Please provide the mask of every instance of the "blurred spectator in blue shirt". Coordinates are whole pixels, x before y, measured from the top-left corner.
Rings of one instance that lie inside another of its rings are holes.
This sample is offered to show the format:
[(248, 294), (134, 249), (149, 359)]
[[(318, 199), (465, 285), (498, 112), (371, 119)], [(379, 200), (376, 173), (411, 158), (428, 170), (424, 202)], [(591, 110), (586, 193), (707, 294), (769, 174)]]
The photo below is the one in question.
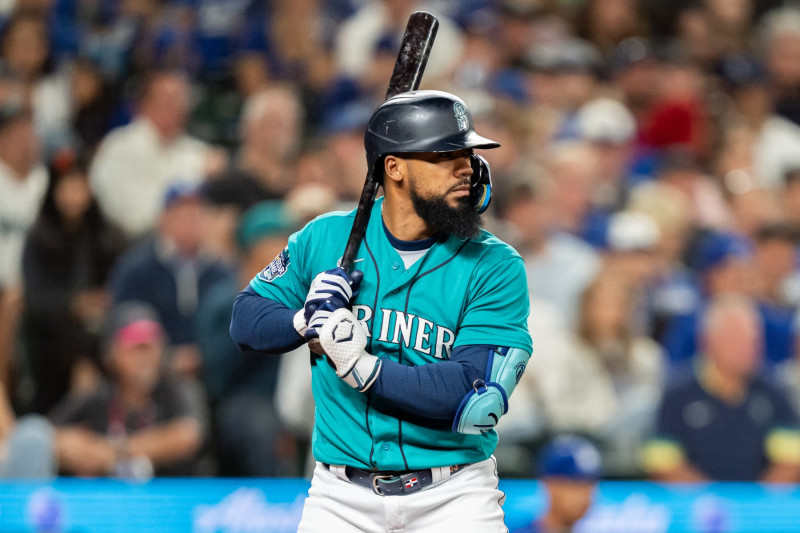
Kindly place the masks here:
[(208, 225), (201, 190), (197, 184), (178, 182), (170, 186), (164, 198), (164, 209), (154, 234), (127, 251), (116, 264), (111, 275), (111, 290), (114, 303), (135, 300), (150, 303), (156, 310), (170, 341), (171, 353), (168, 363), (180, 376), (195, 377), (200, 365), (195, 320), (198, 304), (216, 282), (230, 275), (228, 267), (216, 256), (208, 254), (203, 247)]
[(800, 423), (784, 393), (774, 385), (760, 376), (760, 366), (764, 359), (762, 339), (763, 330), (755, 303), (745, 295), (728, 293), (715, 295), (703, 313), (701, 356), (690, 375), (674, 381), (666, 390), (657, 419), (655, 438), (644, 447), (644, 467), (654, 479), (685, 482), (710, 480), (783, 482), (796, 483), (800, 478)]
[[(764, 258), (766, 241), (773, 241), (774, 230), (764, 226), (758, 233), (761, 244), (761, 263), (767, 262), (770, 266), (758, 268), (756, 253), (758, 249), (751, 240), (736, 234), (714, 232), (701, 235), (694, 250), (694, 259), (691, 264), (699, 271), (702, 300), (699, 306), (683, 314), (676, 314), (667, 323), (661, 339), (673, 363), (686, 362), (697, 354), (700, 316), (707, 301), (717, 295), (727, 292), (733, 292), (755, 297), (762, 328), (761, 340), (763, 344), (764, 362), (771, 365), (791, 358), (794, 352), (794, 335), (793, 330), (794, 312), (791, 308), (775, 303), (769, 296), (763, 281), (768, 277), (773, 283), (781, 281), (772, 279), (777, 269), (786, 269), (785, 261), (778, 261), (775, 256)], [(759, 291), (759, 282), (764, 290), (763, 297)], [(791, 259), (792, 249), (790, 244), (788, 252)], [(788, 272), (784, 271), (784, 276), (788, 278)]]

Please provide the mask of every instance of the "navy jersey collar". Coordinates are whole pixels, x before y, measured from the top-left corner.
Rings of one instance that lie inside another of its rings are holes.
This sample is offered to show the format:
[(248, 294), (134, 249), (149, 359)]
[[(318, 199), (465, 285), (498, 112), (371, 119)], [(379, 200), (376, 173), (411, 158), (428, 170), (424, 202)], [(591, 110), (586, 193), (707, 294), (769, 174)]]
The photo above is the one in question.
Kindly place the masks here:
[(390, 233), (382, 218), (382, 224), (384, 232), (391, 245), (396, 249), (402, 251), (416, 251), (425, 250), (431, 248), (435, 243), (441, 239), (441, 233), (425, 239), (412, 241), (407, 241), (399, 239)]

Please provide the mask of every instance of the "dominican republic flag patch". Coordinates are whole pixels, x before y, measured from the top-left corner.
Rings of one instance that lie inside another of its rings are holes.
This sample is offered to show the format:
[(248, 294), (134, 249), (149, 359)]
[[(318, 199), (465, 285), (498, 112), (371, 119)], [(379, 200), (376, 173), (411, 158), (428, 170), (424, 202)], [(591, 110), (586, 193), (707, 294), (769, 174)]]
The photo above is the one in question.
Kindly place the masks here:
[(416, 476), (405, 481), (405, 488), (411, 488), (418, 484), (418, 479)]

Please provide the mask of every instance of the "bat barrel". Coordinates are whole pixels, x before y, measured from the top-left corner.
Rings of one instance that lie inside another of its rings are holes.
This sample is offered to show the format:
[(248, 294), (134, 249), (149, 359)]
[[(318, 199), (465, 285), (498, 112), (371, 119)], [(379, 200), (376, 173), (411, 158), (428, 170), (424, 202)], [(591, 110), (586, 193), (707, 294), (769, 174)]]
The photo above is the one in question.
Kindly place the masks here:
[[(407, 24), (386, 94), (386, 99), (401, 93), (418, 89), (439, 27), (438, 19), (432, 14), (424, 11), (413, 12)], [(349, 272), (365, 232), (370, 218), (372, 203), (380, 186), (373, 177), (374, 168), (368, 170), (355, 217), (340, 264), (341, 268)]]
[(435, 16), (428, 12), (422, 11), (417, 11), (410, 16), (386, 94), (386, 99), (401, 93), (418, 89), (423, 73), (439, 27), (439, 23)]

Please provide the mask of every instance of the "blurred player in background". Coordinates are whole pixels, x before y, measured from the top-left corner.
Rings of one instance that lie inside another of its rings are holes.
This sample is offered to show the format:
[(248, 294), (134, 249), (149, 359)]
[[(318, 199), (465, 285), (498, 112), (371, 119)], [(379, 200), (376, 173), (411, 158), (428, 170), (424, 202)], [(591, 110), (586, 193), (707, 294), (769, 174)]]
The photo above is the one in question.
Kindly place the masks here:
[(601, 475), (601, 461), (599, 451), (592, 443), (581, 437), (565, 435), (554, 439), (544, 447), (539, 456), (538, 474), (543, 483), (549, 501), (546, 511), (531, 524), (525, 527), (513, 530), (513, 533), (571, 533), (577, 522), (583, 518), (591, 506), (598, 481)]

